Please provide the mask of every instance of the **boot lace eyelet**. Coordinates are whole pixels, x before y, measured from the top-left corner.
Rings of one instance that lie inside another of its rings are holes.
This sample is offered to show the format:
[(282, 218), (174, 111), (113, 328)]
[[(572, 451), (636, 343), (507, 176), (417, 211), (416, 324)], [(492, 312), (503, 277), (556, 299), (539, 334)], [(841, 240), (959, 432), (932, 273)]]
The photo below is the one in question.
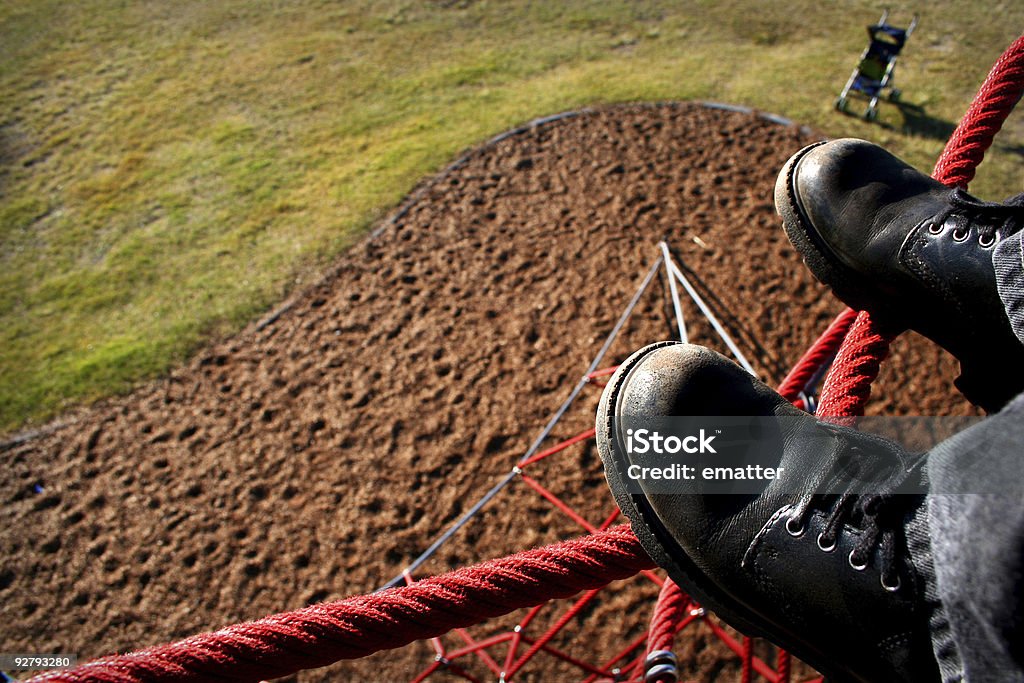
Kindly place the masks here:
[(884, 575), (882, 575), (880, 581), (882, 586), (886, 591), (890, 592), (894, 592), (898, 591), (901, 587), (901, 580), (898, 574), (896, 577), (896, 580), (894, 584), (887, 583)]
[(928, 232), (934, 235), (938, 235), (942, 232), (943, 228), (942, 224), (934, 222), (930, 222), (927, 227), (928, 228)]
[(955, 242), (962, 242), (966, 240), (969, 236), (969, 229), (965, 228), (957, 227), (952, 231), (952, 237)]
[(785, 526), (786, 530), (792, 537), (798, 537), (802, 536), (805, 532), (805, 528), (801, 525), (795, 528), (791, 525), (796, 518), (792, 516), (787, 519)]
[(827, 546), (824, 542), (824, 538), (823, 534), (819, 534), (817, 538), (817, 544), (820, 550), (827, 553), (834, 551), (837, 545), (837, 542), (834, 538)]
[(978, 242), (982, 248), (986, 248), (990, 247), (995, 243), (996, 239), (994, 235), (987, 235), (983, 234), (979, 235)]
[(858, 564), (854, 559), (854, 554), (856, 553), (856, 549), (850, 552), (848, 559), (849, 564), (855, 571), (864, 571), (867, 567), (867, 560), (862, 564)]

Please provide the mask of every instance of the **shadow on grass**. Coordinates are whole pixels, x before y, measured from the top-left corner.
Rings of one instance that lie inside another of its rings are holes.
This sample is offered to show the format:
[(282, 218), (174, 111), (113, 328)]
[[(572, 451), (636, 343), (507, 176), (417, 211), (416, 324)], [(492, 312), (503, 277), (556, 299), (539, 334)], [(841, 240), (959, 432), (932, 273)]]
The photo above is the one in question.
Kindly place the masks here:
[(909, 134), (932, 139), (948, 140), (956, 128), (956, 123), (928, 115), (923, 106), (906, 102), (897, 102), (893, 104), (898, 107), (903, 118), (902, 131)]
[(1024, 157), (1024, 143), (1000, 144), (997, 136), (997, 139), (994, 145), (1004, 152)]
[[(893, 106), (899, 109), (903, 119), (902, 125), (896, 126), (885, 122), (875, 121), (878, 126), (884, 129), (916, 136), (944, 141), (948, 140), (957, 127), (957, 123), (943, 119), (930, 116), (922, 105), (901, 101), (881, 100), (878, 106)], [(1024, 143), (1001, 143), (997, 136), (993, 146), (1006, 153), (1024, 157)], [(841, 110), (848, 116), (863, 118), (855, 111)]]
[[(881, 108), (886, 107), (896, 107), (902, 116), (902, 124), (896, 125), (874, 119), (873, 123), (886, 130), (932, 139), (947, 140), (956, 128), (956, 123), (929, 115), (923, 106), (909, 102), (881, 98), (877, 106)], [(868, 99), (860, 96), (853, 97), (854, 93), (850, 93), (851, 99), (844, 109), (838, 110), (848, 116), (867, 120), (866, 115)], [(858, 105), (863, 101), (863, 109)]]

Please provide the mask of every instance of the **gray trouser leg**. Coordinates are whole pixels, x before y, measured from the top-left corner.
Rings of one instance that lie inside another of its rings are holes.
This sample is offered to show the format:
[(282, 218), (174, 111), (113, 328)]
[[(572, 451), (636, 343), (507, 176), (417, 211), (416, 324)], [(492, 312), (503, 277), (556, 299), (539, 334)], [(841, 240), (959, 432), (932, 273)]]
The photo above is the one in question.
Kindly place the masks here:
[[(930, 454), (928, 468), (931, 493), (928, 500), (929, 530), (937, 590), (959, 658), (965, 680), (969, 683), (1001, 682), (1024, 682), (1024, 485), (1024, 394), (1011, 401), (1001, 412), (939, 444)], [(945, 644), (932, 637), (940, 663), (950, 654), (940, 651)], [(945, 674), (946, 682), (957, 679)]]
[(1024, 240), (1024, 231), (998, 242), (993, 253), (993, 263), (995, 268), (997, 289), (1014, 333), (1024, 344)]

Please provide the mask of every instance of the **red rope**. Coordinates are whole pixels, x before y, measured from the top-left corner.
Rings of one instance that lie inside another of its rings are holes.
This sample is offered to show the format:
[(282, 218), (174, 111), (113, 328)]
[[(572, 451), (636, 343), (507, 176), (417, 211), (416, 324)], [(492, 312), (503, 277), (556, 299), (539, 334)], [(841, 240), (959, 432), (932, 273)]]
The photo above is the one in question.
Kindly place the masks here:
[(741, 683), (751, 683), (753, 674), (753, 641), (751, 637), (747, 636), (743, 636), (742, 641), (741, 670), (741, 674), (740, 679)]
[[(997, 132), (1024, 92), (1024, 35), (1015, 41), (996, 62), (962, 120), (950, 138), (934, 169), (933, 177), (947, 185), (967, 186)], [(862, 415), (874, 381), (893, 337), (881, 334), (865, 312), (861, 312), (844, 341), (823, 388), (818, 411), (820, 415), (843, 417)]]
[(777, 654), (777, 660), (776, 667), (777, 679), (779, 683), (790, 683), (791, 677), (791, 657), (788, 651), (780, 649)]
[(1024, 93), (1024, 36), (1020, 36), (1003, 54), (996, 62), (958, 126), (949, 139), (934, 169), (933, 177), (947, 185), (959, 185), (966, 187), (974, 177), (976, 169), (1008, 115)]
[[(641, 646), (648, 636), (645, 632), (629, 643), (603, 665), (600, 668), (605, 672), (611, 672), (613, 667)], [(643, 658), (642, 655), (632, 663), (626, 665), (620, 669), (620, 673), (619, 680), (629, 680), (628, 674), (638, 662), (642, 662)], [(604, 675), (599, 678), (592, 676), (583, 680), (583, 683), (598, 683), (598, 681), (607, 681), (607, 675)]]
[(565, 449), (580, 442), (585, 441), (595, 436), (597, 429), (591, 428), (575, 436), (536, 454), (517, 465), (520, 467), (525, 467), (560, 452)]
[(871, 384), (878, 375), (881, 363), (887, 355), (893, 335), (883, 335), (877, 332), (867, 312), (860, 312), (852, 324), (825, 380), (819, 401), (818, 414), (824, 416), (845, 417), (862, 415), (871, 391)]
[(661, 650), (672, 651), (678, 624), (689, 614), (690, 598), (672, 579), (665, 581), (658, 596), (654, 612), (651, 619), (647, 644), (647, 654)]
[[(482, 646), (474, 639), (462, 628), (458, 628), (453, 630), (465, 643), (469, 649), (469, 652), (476, 654), (493, 673), (500, 676), (501, 669), (495, 660), (490, 655), (487, 651), (486, 646)], [(455, 659), (454, 653), (450, 653), (447, 659)]]
[(588, 605), (599, 592), (597, 588), (588, 591), (571, 606), (543, 635), (532, 644), (524, 654), (517, 659), (513, 665), (506, 670), (506, 677), (510, 678), (543, 648), (573, 619)]
[(603, 586), (654, 566), (627, 525), (620, 525), (598, 533), (490, 561), (404, 586), (271, 616), (139, 652), (97, 660), (69, 670), (50, 672), (31, 679), (34, 683), (69, 682), (125, 683), (164, 681), (257, 681), (289, 675), (302, 669), (324, 666), (339, 660), (356, 658), (438, 635), (516, 610)]
[[(715, 619), (705, 619), (704, 622), (718, 638), (738, 656), (744, 657), (743, 645), (727, 632), (717, 623)], [(771, 683), (777, 683), (777, 677), (775, 671), (759, 657), (752, 656), (751, 662), (753, 671), (761, 676)]]
[(535, 479), (524, 474), (520, 476), (524, 482), (531, 488), (578, 524), (585, 530), (592, 533), (596, 531), (596, 528), (563, 501), (548, 490)]
[(780, 395), (792, 402), (797, 400), (801, 392), (805, 390), (808, 384), (821, 367), (835, 356), (842, 342), (856, 317), (856, 313), (850, 309), (846, 309), (837, 316), (826, 329), (797, 362), (789, 373), (782, 381), (777, 390)]

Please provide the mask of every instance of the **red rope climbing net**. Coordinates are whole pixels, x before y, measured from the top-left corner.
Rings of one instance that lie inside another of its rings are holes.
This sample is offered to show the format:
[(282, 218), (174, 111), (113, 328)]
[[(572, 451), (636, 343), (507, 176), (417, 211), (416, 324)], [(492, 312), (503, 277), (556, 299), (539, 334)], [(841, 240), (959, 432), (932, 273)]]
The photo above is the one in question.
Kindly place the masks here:
[[(522, 469), (594, 436), (591, 430), (521, 460), (513, 470), (525, 483), (591, 533), (583, 537), (480, 564), (373, 593), (278, 614), (138, 652), (95, 660), (72, 669), (39, 675), (31, 681), (97, 681), (102, 683), (156, 681), (258, 681), (398, 647), (414, 640), (434, 638), (454, 630), (465, 646), (447, 652), (437, 641), (438, 657), (416, 680), (422, 680), (442, 667), (469, 680), (477, 680), (456, 663), (462, 657), (476, 653), (489, 669), (507, 680), (536, 654), (543, 651), (583, 670), (593, 680), (609, 677), (621, 661), (618, 672), (626, 681), (642, 674), (643, 654), (632, 656), (646, 641), (648, 653), (671, 649), (676, 633), (700, 619), (741, 658), (743, 682), (757, 674), (776, 683), (790, 681), (790, 657), (779, 651), (773, 667), (754, 655), (751, 639), (738, 640), (700, 610), (678, 586), (647, 571), (654, 566), (626, 525), (614, 526), (615, 513), (595, 527)], [(841, 417), (861, 414), (892, 338), (879, 332), (868, 314), (846, 310), (835, 319), (782, 383), (779, 392), (794, 402), (802, 401), (801, 391), (830, 358), (835, 357), (823, 387), (818, 414)], [(605, 584), (645, 572), (662, 587), (648, 632), (602, 666), (587, 664), (551, 646), (552, 637), (582, 611)], [(994, 137), (1024, 91), (1024, 35), (1008, 48), (993, 68), (938, 161), (933, 176), (945, 184), (967, 186)], [(522, 608), (532, 608), (513, 632), (477, 641), (461, 628)], [(581, 596), (538, 638), (528, 638), (524, 631), (544, 603), (583, 592)], [(486, 650), (497, 644), (507, 644), (507, 659), (500, 665)], [(608, 372), (591, 371), (588, 381)]]

